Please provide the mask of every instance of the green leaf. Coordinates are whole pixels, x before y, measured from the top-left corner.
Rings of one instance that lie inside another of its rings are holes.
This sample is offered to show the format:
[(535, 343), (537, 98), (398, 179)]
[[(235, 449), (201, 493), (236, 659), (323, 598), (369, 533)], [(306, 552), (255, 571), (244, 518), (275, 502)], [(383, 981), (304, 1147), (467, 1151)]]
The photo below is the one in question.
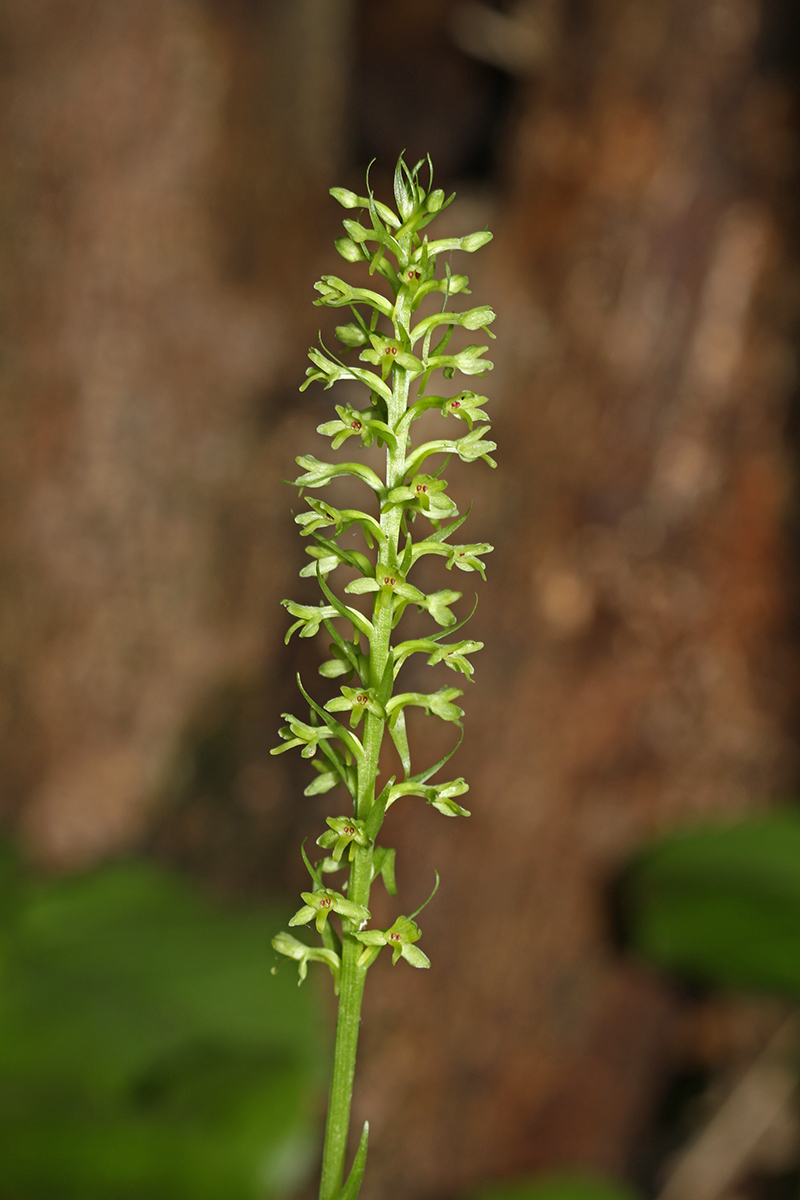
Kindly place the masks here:
[(408, 742), (404, 710), (398, 707), (389, 719), (388, 726), (390, 735), (400, 758), (405, 777), (408, 778), (411, 768), (410, 748)]
[(446, 765), (458, 749), (463, 739), (464, 734), (462, 728), (455, 746), (436, 763), (431, 767), (411, 777), (409, 782), (420, 783), (425, 783), (430, 779), (441, 769)]
[(800, 815), (794, 809), (745, 820), (726, 827), (700, 829), (671, 836), (643, 851), (628, 868), (621, 882), (621, 896), (626, 923), (634, 950), (659, 966), (708, 983), (774, 991), (800, 999)]
[(357, 630), (370, 639), (373, 633), (372, 623), (357, 610), (346, 605), (331, 591), (322, 575), (318, 572), (317, 576), (320, 588), (326, 598), (339, 615), (345, 618), (353, 627), (354, 631)]
[(356, 1200), (364, 1174), (366, 1162), (369, 1130), (369, 1123), (365, 1121), (358, 1149), (356, 1153), (351, 1171), (346, 1182), (338, 1195), (337, 1200)]
[(380, 875), (383, 880), (387, 893), (392, 896), (397, 896), (395, 877), (395, 862), (396, 852), (394, 848), (376, 847), (373, 852), (373, 879)]

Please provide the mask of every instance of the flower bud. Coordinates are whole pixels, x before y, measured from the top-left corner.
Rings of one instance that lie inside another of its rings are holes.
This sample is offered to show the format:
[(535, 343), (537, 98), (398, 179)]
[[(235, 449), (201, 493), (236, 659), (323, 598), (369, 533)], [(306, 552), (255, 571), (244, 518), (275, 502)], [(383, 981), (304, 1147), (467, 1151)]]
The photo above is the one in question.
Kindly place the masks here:
[(367, 341), (367, 337), (363, 330), (355, 322), (335, 327), (335, 334), (338, 340), (348, 347), (356, 347), (364, 345)]
[(485, 305), (466, 311), (460, 315), (460, 323), (464, 329), (473, 331), (484, 327), (494, 321), (496, 315), (489, 305)]
[(474, 252), (491, 241), (493, 236), (491, 232), (487, 230), (468, 235), (461, 239), (461, 248), (467, 252)]
[(341, 187), (334, 187), (330, 189), (330, 195), (340, 203), (344, 207), (348, 209), (363, 207), (362, 201), (356, 194), (349, 190)]
[(362, 261), (365, 257), (364, 253), (358, 245), (348, 237), (342, 236), (334, 240), (334, 245), (339, 254), (349, 262), (354, 263)]
[(429, 213), (436, 213), (441, 209), (444, 202), (445, 194), (442, 189), (437, 189), (431, 192), (426, 201), (426, 208)]
[(362, 243), (370, 236), (375, 236), (358, 222), (350, 219), (344, 219), (343, 225), (347, 233), (352, 240), (357, 243)]

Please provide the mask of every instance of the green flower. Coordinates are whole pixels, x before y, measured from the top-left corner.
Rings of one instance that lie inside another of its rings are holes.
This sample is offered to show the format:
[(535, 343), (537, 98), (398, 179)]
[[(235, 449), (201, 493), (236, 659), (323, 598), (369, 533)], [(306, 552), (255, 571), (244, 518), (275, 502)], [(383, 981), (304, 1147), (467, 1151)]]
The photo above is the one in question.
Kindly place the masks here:
[(442, 662), (451, 669), (459, 671), (468, 677), (472, 676), (474, 668), (471, 663), (467, 660), (466, 655), (476, 652), (483, 648), (484, 643), (477, 641), (466, 640), (461, 642), (448, 645), (438, 645), (427, 661), (428, 665), (435, 665)]
[(413, 920), (401, 915), (388, 930), (365, 930), (354, 935), (365, 947), (359, 959), (359, 965), (366, 967), (373, 963), (384, 945), (392, 947), (392, 962), (394, 966), (401, 956), (413, 966), (419, 968), (430, 968), (430, 961), (424, 953), (414, 945), (422, 937), (420, 928)]
[(452, 416), (467, 423), (471, 431), (474, 421), (488, 421), (488, 416), (479, 406), (487, 401), (487, 397), (478, 395), (469, 391), (464, 391), (457, 396), (443, 402), (441, 409), (442, 416)]
[[(300, 628), (300, 637), (307, 638), (314, 636), (319, 632), (320, 626), (323, 621), (338, 616), (335, 608), (321, 603), (317, 605), (303, 605), (290, 600), (282, 600), (282, 604), (287, 610), (291, 616), (298, 618), (285, 635), (285, 644), (289, 642), (293, 633)], [(325, 572), (321, 562), (320, 570)], [(331, 570), (332, 566), (326, 569)]]
[(279, 729), (279, 736), (286, 741), (285, 745), (272, 748), (270, 754), (277, 755), (297, 746), (303, 746), (302, 756), (306, 758), (314, 757), (320, 741), (331, 738), (335, 735), (325, 726), (316, 726), (308, 725), (289, 713), (282, 713), (283, 718), (289, 722), (288, 726)]
[(358, 436), (365, 447), (371, 446), (376, 438), (381, 442), (395, 445), (395, 439), (389, 428), (379, 417), (374, 407), (359, 411), (351, 406), (335, 406), (339, 419), (325, 423), (317, 427), (317, 432), (332, 439), (332, 449), (338, 449), (348, 437)]
[(336, 994), (338, 990), (341, 964), (339, 956), (335, 951), (325, 948), (313, 948), (305, 945), (291, 935), (282, 932), (271, 939), (272, 947), (279, 953), (298, 962), (299, 985), (307, 978), (308, 963), (312, 961), (322, 962), (328, 966), (333, 974)]
[(335, 862), (339, 862), (345, 849), (350, 846), (350, 858), (353, 858), (356, 845), (367, 847), (371, 842), (365, 831), (364, 823), (353, 818), (345, 817), (333, 818), (329, 817), (325, 819), (330, 828), (317, 839), (317, 845), (325, 849), (332, 849), (332, 857)]
[(443, 814), (450, 817), (461, 816), (469, 816), (470, 812), (455, 802), (454, 797), (465, 794), (469, 789), (469, 785), (461, 778), (441, 784), (428, 786), (412, 781), (395, 785), (391, 788), (387, 804), (387, 808), (399, 798), (403, 796), (419, 796)]
[(446, 688), (430, 694), (415, 692), (404, 693), (394, 696), (387, 702), (386, 711), (393, 725), (397, 713), (404, 708), (410, 706), (422, 707), (427, 715), (434, 715), (447, 722), (452, 722), (460, 725), (460, 720), (464, 715), (463, 710), (452, 701), (463, 694), (459, 688)]
[(330, 700), (324, 706), (328, 712), (337, 712), (350, 711), (350, 728), (356, 728), (360, 722), (364, 712), (368, 711), (382, 719), (386, 719), (386, 713), (383, 706), (377, 698), (375, 690), (371, 688), (353, 688), (341, 686), (341, 695)]
[(409, 371), (413, 377), (423, 373), (424, 368), (423, 363), (413, 355), (404, 350), (400, 342), (395, 339), (372, 333), (368, 336), (371, 343), (371, 349), (364, 350), (359, 356), (360, 360), (372, 363), (380, 368), (382, 377), (385, 380), (393, 366), (398, 365)]
[(322, 933), (329, 916), (333, 912), (357, 924), (361, 924), (369, 920), (371, 914), (367, 908), (348, 900), (339, 893), (326, 888), (304, 893), (300, 894), (305, 904), (289, 921), (289, 927), (308, 924), (314, 918), (318, 933)]
[(425, 474), (416, 474), (408, 485), (392, 489), (387, 498), (390, 504), (402, 504), (407, 511), (424, 513), (430, 520), (443, 520), (457, 515), (457, 508), (454, 502), (446, 495), (447, 481)]

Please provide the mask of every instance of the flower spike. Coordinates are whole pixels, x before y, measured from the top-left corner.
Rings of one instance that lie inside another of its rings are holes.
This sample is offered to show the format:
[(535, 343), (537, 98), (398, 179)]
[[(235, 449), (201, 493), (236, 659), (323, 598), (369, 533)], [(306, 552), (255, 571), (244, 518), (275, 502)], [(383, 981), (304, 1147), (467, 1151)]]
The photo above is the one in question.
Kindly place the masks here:
[[(486, 354), (496, 311), (482, 302), (458, 309), (459, 297), (470, 294), (468, 277), (450, 270), (453, 253), (473, 254), (492, 239), (488, 231), (430, 240), (426, 229), (454, 199), (434, 187), (430, 157), (410, 166), (401, 154), (393, 173), (393, 207), (375, 197), (367, 171), (365, 195), (337, 186), (330, 193), (344, 210), (343, 235), (334, 242), (347, 278), (325, 273), (315, 285), (317, 305), (344, 311), (335, 327), (338, 354), (320, 342), (309, 350), (310, 365), (300, 389), (345, 383), (330, 418), (319, 423), (317, 433), (328, 440), (331, 458), (300, 454), (294, 483), (306, 506), (294, 518), (308, 544), (302, 579), (318, 582), (319, 602), (283, 600), (290, 619), (285, 641), (295, 633), (308, 644), (324, 631), (327, 654), (318, 666), (328, 694), (316, 699), (297, 681), (309, 711), (307, 720), (287, 713), (274, 755), (296, 747), (315, 772), (303, 793), (312, 799), (329, 793), (352, 798), (352, 812), (342, 812), (341, 798), (315, 843), (323, 856), (313, 861), (301, 850), (312, 883), (288, 926), (314, 926), (322, 946), (309, 947), (286, 931), (273, 939), (274, 950), (296, 962), (301, 982), (311, 961), (327, 964), (344, 1008), (339, 1030), (357, 1030), (364, 974), (388, 945), (392, 961), (427, 969), (431, 962), (419, 947), (418, 912), (398, 916), (384, 929), (370, 929), (370, 888), (380, 875), (389, 896), (396, 896), (395, 849), (378, 842), (388, 811), (398, 798), (417, 797), (447, 817), (470, 815), (457, 801), (469, 790), (464, 778), (436, 781), (463, 738), (462, 689), (446, 685), (445, 667), (471, 679), (479, 641), (453, 639), (474, 613), (456, 611), (463, 593), (443, 586), (430, 591), (417, 563), (431, 555), (442, 568), (484, 576), (488, 543), (452, 542), (472, 507), (461, 513), (444, 475), (450, 460), (496, 466), (486, 397), (452, 382), (457, 376), (484, 377), (493, 367)], [(351, 1032), (337, 1037), (319, 1200), (356, 1200), (366, 1157), (366, 1127), (348, 1178), (344, 1163), (356, 1042)], [(436, 764), (421, 771), (412, 765), (413, 709), (456, 726), (458, 741)], [(397, 675), (411, 656), (419, 654), (437, 674), (432, 685), (395, 690)], [(414, 443), (417, 419), (434, 410), (440, 414), (444, 436)], [(382, 749), (399, 759), (388, 781), (378, 784)], [(395, 631), (410, 610), (423, 625), (403, 640)], [(364, 508), (338, 507), (349, 494), (364, 497)], [(332, 485), (335, 504), (314, 494)], [(377, 448), (385, 457), (385, 471), (378, 471)], [(330, 874), (337, 874), (338, 890), (328, 886)], [(371, 449), (369, 464), (358, 456)]]

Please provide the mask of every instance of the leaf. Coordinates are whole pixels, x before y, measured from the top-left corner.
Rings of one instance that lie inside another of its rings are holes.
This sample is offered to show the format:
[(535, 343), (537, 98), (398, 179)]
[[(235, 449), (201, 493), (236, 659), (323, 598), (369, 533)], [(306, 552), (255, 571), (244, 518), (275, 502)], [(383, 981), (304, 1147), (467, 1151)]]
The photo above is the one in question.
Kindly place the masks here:
[(350, 1173), (346, 1182), (338, 1195), (337, 1200), (355, 1200), (359, 1192), (365, 1169), (367, 1153), (369, 1129), (369, 1122), (365, 1121), (358, 1149), (356, 1153)]
[(442, 768), (443, 768), (459, 748), (464, 736), (463, 730), (461, 730), (458, 740), (453, 748), (432, 767), (410, 778), (408, 782), (421, 783), (425, 783)]
[(389, 733), (396, 748), (402, 764), (405, 778), (408, 778), (411, 768), (410, 750), (408, 742), (404, 710), (402, 708), (395, 711), (388, 723)]
[(371, 638), (373, 631), (373, 624), (357, 610), (346, 605), (331, 591), (322, 575), (318, 571), (317, 576), (320, 588), (338, 614), (350, 622), (353, 628), (364, 634), (367, 638)]
[(395, 862), (396, 852), (394, 848), (376, 847), (373, 852), (373, 879), (380, 875), (383, 879), (387, 893), (392, 896), (397, 896), (395, 877)]
[(671, 836), (641, 852), (625, 873), (620, 884), (620, 896), (633, 950), (657, 965), (709, 983), (769, 990), (800, 998), (800, 815), (793, 809), (743, 821), (726, 827), (700, 829)]

